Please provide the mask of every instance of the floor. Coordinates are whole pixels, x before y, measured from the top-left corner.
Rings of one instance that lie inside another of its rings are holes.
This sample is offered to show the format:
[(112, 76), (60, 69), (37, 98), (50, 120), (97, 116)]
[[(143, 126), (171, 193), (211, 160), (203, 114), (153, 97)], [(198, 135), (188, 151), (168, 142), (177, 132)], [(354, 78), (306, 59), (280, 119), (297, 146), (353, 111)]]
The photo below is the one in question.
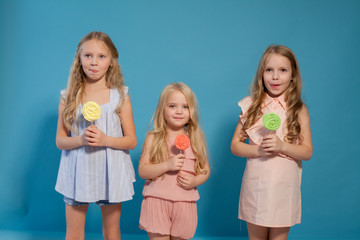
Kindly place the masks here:
[[(3, 240), (64, 240), (65, 237), (65, 233), (49, 232), (27, 232), (7, 231), (0, 231), (0, 239)], [(194, 240), (245, 240), (248, 238), (230, 237), (195, 237)], [(142, 235), (132, 235), (122, 234), (122, 240), (147, 240), (148, 238), (146, 234)], [(101, 234), (93, 233), (86, 233), (86, 240), (99, 240), (103, 239)]]
[[(64, 240), (65, 236), (65, 233), (51, 232), (26, 232), (8, 231), (4, 231), (0, 230), (0, 239), (3, 240)], [(194, 237), (193, 240), (245, 240), (249, 238), (233, 237)], [(132, 235), (122, 234), (122, 240), (148, 240), (147, 235)], [(296, 238), (292, 238), (288, 240), (349, 240), (351, 239), (335, 238)], [(86, 233), (86, 240), (101, 240), (103, 235), (96, 233)], [(360, 238), (353, 238), (350, 240), (359, 240)]]

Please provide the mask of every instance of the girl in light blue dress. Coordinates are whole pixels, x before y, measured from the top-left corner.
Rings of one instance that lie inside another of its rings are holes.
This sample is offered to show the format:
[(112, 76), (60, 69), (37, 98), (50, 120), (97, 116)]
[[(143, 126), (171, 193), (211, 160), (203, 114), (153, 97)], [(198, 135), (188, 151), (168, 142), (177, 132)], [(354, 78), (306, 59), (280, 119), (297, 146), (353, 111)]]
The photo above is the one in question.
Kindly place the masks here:
[[(55, 189), (64, 196), (64, 200), (66, 204), (66, 239), (85, 239), (85, 220), (89, 203), (96, 203), (100, 205), (103, 221), (103, 233), (104, 239), (120, 239), (120, 229), (119, 225), (121, 212), (121, 203), (131, 199), (134, 194), (133, 184), (135, 177), (133, 166), (129, 154), (129, 149), (134, 149), (137, 143), (132, 113), (132, 107), (128, 93), (128, 89), (124, 84), (118, 61), (118, 51), (107, 34), (100, 32), (91, 32), (82, 38), (78, 46), (69, 77), (67, 89), (61, 91), (56, 139), (56, 146), (62, 150), (60, 165)], [(93, 101), (100, 105), (101, 113), (100, 118), (92, 122), (87, 121), (82, 114), (83, 104), (89, 101)]]

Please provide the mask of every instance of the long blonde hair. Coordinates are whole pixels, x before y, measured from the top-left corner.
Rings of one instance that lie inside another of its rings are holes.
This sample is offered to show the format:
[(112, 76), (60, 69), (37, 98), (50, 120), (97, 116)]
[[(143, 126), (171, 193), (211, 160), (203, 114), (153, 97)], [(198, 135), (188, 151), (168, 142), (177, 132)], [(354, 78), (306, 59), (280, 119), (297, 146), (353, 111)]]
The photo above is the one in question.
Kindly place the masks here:
[(94, 39), (101, 41), (109, 48), (112, 58), (110, 66), (105, 76), (106, 80), (107, 87), (112, 88), (116, 88), (120, 91), (121, 97), (120, 102), (116, 109), (116, 113), (119, 114), (121, 105), (125, 96), (124, 96), (123, 92), (124, 88), (124, 83), (123, 76), (121, 72), (120, 67), (118, 60), (118, 52), (114, 44), (110, 38), (106, 33), (93, 31), (89, 33), (82, 38), (78, 45), (69, 75), (65, 101), (64, 120), (65, 125), (67, 129), (77, 133), (77, 129), (74, 129), (73, 125), (77, 122), (76, 116), (76, 112), (78, 107), (83, 100), (85, 96), (86, 75), (83, 70), (80, 57), (84, 44), (88, 41)]
[(172, 92), (178, 91), (185, 95), (190, 114), (190, 121), (183, 127), (189, 135), (192, 149), (196, 157), (195, 168), (196, 174), (205, 173), (207, 171), (203, 169), (207, 160), (207, 155), (206, 140), (202, 130), (199, 125), (199, 119), (197, 107), (197, 102), (194, 92), (185, 84), (180, 82), (178, 83), (171, 83), (164, 88), (159, 98), (158, 104), (152, 119), (153, 126), (153, 130), (148, 133), (153, 135), (153, 140), (150, 152), (150, 163), (155, 164), (161, 162), (166, 161), (169, 155), (166, 140), (166, 130), (167, 126), (164, 113), (165, 111), (166, 102), (168, 95)]
[(241, 134), (245, 140), (248, 136), (245, 131), (255, 123), (263, 114), (261, 110), (263, 102), (265, 98), (267, 90), (263, 81), (265, 66), (271, 54), (277, 54), (286, 57), (290, 62), (292, 70), (292, 79), (290, 82), (289, 86), (285, 92), (285, 100), (287, 104), (287, 120), (286, 118), (288, 132), (284, 139), (286, 142), (292, 143), (301, 142), (302, 139), (301, 134), (301, 127), (298, 118), (299, 113), (303, 105), (301, 98), (302, 81), (297, 60), (292, 50), (285, 46), (281, 45), (270, 45), (263, 54), (261, 58), (254, 78), (251, 85), (251, 97), (253, 101), (247, 113), (247, 119), (244, 124)]

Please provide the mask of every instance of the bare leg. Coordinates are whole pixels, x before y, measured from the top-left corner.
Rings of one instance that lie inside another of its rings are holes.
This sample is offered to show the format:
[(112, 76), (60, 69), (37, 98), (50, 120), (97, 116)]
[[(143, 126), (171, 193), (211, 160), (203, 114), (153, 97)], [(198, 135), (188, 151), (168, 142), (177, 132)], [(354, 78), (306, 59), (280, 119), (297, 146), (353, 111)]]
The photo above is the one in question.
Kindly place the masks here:
[(249, 238), (249, 240), (267, 240), (268, 238), (268, 227), (261, 226), (257, 225), (247, 222), (247, 226)]
[(85, 237), (85, 224), (86, 214), (88, 209), (88, 205), (80, 206), (71, 206), (66, 204), (66, 240), (83, 240)]
[(103, 234), (104, 240), (121, 240), (120, 227), (121, 206), (121, 203), (118, 204), (105, 206), (101, 206), (101, 210), (103, 222)]
[(269, 237), (270, 240), (287, 240), (290, 228), (291, 227), (282, 227), (280, 228), (270, 228)]
[(148, 232), (148, 234), (149, 240), (170, 240), (170, 236), (168, 235), (164, 235), (153, 233)]

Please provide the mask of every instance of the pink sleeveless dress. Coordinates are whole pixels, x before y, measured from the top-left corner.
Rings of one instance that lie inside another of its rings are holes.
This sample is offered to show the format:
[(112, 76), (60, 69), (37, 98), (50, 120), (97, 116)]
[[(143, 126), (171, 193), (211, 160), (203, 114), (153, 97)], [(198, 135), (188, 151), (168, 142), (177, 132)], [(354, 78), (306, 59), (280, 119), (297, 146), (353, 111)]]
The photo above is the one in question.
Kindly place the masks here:
[[(268, 157), (248, 158), (246, 164), (241, 187), (239, 206), (239, 219), (261, 226), (274, 227), (288, 227), (300, 223), (301, 219), (301, 194), (300, 190), (302, 170), (302, 162), (281, 154)], [(249, 144), (254, 145), (260, 145), (264, 136), (272, 132), (274, 133), (282, 140), (287, 133), (286, 120), (286, 103), (283, 96), (276, 98), (272, 98), (267, 95), (263, 105), (262, 111), (264, 114), (272, 112), (280, 116), (281, 120), (281, 125), (279, 129), (271, 132), (263, 127), (261, 118), (252, 126), (246, 131), (249, 136)], [(251, 97), (246, 97), (238, 103), (242, 110), (240, 117), (240, 121), (244, 124), (246, 118), (246, 114), (252, 102)]]

